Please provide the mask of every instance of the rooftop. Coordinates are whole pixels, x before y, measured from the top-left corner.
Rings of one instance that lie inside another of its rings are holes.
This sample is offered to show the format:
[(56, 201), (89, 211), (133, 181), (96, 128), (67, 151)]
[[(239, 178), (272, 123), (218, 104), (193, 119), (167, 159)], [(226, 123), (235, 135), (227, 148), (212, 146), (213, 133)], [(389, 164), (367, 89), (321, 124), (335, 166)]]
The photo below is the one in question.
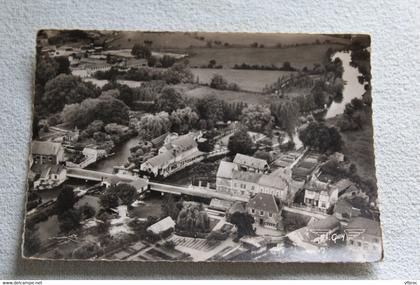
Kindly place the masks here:
[(277, 213), (280, 211), (279, 206), (276, 201), (274, 196), (270, 194), (262, 193), (258, 193), (251, 199), (250, 200), (248, 206), (255, 209), (260, 210), (267, 211), (271, 213)]
[(249, 182), (254, 183), (258, 183), (258, 182), (263, 174), (251, 172), (244, 171), (232, 170), (232, 178), (237, 180)]
[(335, 217), (330, 215), (324, 219), (312, 220), (307, 224), (308, 229), (325, 230), (330, 230), (340, 225), (340, 223), (338, 219)]
[(175, 221), (174, 223), (173, 219), (169, 216), (152, 225), (147, 228), (147, 230), (157, 234), (161, 233), (175, 226)]
[(272, 173), (268, 175), (262, 175), (258, 183), (263, 186), (271, 187), (273, 188), (284, 189), (288, 187), (286, 180), (276, 173)]
[(47, 141), (33, 141), (32, 144), (32, 154), (45, 155), (57, 155), (62, 148), (61, 144)]
[(381, 229), (380, 224), (378, 221), (374, 221), (366, 218), (360, 217), (356, 217), (349, 222), (346, 228), (346, 229), (363, 230), (365, 231), (361, 234), (365, 234), (380, 237), (381, 235)]
[(217, 173), (217, 177), (231, 179), (233, 176), (233, 170), (237, 170), (238, 168), (236, 164), (229, 162), (225, 161), (221, 161), (219, 165)]
[(267, 167), (268, 167), (268, 164), (266, 160), (261, 159), (245, 155), (238, 153), (235, 157), (233, 161), (235, 163), (240, 165), (244, 165), (250, 167), (258, 169), (263, 170)]

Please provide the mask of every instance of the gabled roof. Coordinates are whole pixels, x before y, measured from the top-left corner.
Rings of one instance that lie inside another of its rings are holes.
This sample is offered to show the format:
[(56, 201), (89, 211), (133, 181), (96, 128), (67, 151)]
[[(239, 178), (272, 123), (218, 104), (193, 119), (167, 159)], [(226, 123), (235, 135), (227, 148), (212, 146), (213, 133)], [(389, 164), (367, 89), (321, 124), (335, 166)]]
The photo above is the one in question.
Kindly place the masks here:
[(183, 135), (175, 139), (170, 143), (174, 148), (178, 148), (182, 150), (188, 150), (192, 148), (197, 146), (197, 144), (193, 136), (193, 134), (185, 134), (187, 135)]
[(286, 180), (282, 178), (282, 177), (275, 173), (272, 173), (268, 175), (262, 175), (258, 183), (263, 186), (271, 187), (272, 188), (283, 189), (287, 188), (287, 184)]
[(33, 141), (32, 144), (32, 154), (45, 155), (57, 155), (62, 148), (61, 144), (47, 141)]
[(152, 232), (156, 234), (159, 234), (175, 226), (175, 221), (174, 223), (173, 219), (169, 216), (152, 225), (147, 228), (147, 230)]
[(381, 229), (380, 224), (378, 221), (374, 221), (366, 218), (360, 217), (356, 217), (349, 222), (346, 228), (346, 229), (363, 230), (365, 231), (361, 234), (365, 234), (380, 237), (381, 235)]
[(348, 179), (343, 179), (339, 180), (336, 184), (335, 182), (334, 186), (337, 190), (338, 189), (339, 192), (343, 191), (350, 187), (352, 184), (353, 186), (353, 182)]
[(233, 170), (237, 170), (238, 168), (236, 164), (229, 162), (225, 161), (221, 161), (218, 168), (217, 175), (218, 178), (224, 178), (231, 179), (233, 176)]
[(309, 222), (307, 226), (309, 229), (322, 230), (331, 230), (335, 228), (340, 225), (340, 224), (339, 220), (335, 217), (331, 215), (330, 215), (324, 219), (315, 220), (311, 220), (310, 223)]
[(32, 172), (33, 172), (40, 175), (43, 173), (45, 174), (48, 169), (49, 172), (49, 170), (51, 166), (52, 165), (44, 164), (34, 164), (31, 168)]
[(259, 193), (253, 197), (249, 202), (248, 206), (255, 209), (260, 210), (266, 211), (272, 213), (278, 213), (279, 211), (279, 206), (278, 206), (274, 196), (270, 194), (263, 193)]
[(237, 164), (255, 168), (257, 169), (264, 170), (268, 165), (266, 160), (261, 159), (245, 155), (238, 153), (235, 157), (233, 162)]
[(151, 140), (151, 142), (154, 146), (155, 147), (161, 147), (163, 144), (165, 140), (169, 133), (168, 131), (167, 133), (166, 133)]
[(254, 183), (258, 183), (259, 180), (263, 174), (245, 171), (232, 170), (232, 178), (237, 180)]
[(153, 167), (157, 166), (161, 166), (168, 162), (170, 160), (174, 158), (172, 151), (166, 151), (162, 153), (149, 159), (146, 162), (144, 162), (149, 164)]

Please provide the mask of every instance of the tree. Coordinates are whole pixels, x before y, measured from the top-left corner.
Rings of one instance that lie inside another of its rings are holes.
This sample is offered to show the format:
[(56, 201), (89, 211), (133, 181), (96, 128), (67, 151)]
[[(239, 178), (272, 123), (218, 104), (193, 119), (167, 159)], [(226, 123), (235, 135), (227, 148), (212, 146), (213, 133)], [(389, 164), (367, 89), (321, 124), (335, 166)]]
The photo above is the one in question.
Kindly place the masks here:
[(151, 52), (150, 47), (138, 44), (135, 44), (132, 49), (131, 52), (131, 54), (135, 56), (137, 58), (145, 58), (147, 59), (151, 57)]
[(165, 80), (167, 84), (192, 83), (194, 79), (194, 77), (191, 71), (187, 65), (183, 63), (178, 63), (169, 68), (164, 72), (162, 76), (163, 80)]
[(83, 220), (85, 219), (89, 219), (95, 216), (96, 212), (94, 208), (93, 207), (88, 205), (89, 204), (86, 204), (78, 208), (78, 212), (79, 211), (81, 215), (81, 219)]
[(204, 208), (201, 204), (197, 205), (191, 205), (191, 204), (185, 207), (179, 212), (177, 221), (176, 226), (178, 230), (184, 231), (189, 233), (192, 235), (199, 233), (208, 232), (210, 229), (210, 219), (207, 214)]
[(135, 128), (142, 139), (146, 140), (150, 140), (163, 134), (169, 131), (171, 126), (171, 123), (169, 115), (167, 112), (161, 112), (154, 115), (152, 114), (147, 114), (143, 116), (140, 120), (135, 119), (133, 123)]
[(77, 105), (73, 104), (67, 107), (65, 106), (61, 114), (64, 122), (73, 124), (80, 128), (84, 128), (92, 122), (96, 120), (100, 120), (106, 124), (111, 123), (115, 123), (124, 125), (128, 125), (129, 117), (129, 108), (122, 101), (110, 96), (101, 95), (99, 98), (89, 98)]
[(274, 120), (272, 116), (269, 108), (264, 107), (260, 105), (250, 105), (242, 110), (241, 123), (245, 126), (252, 131), (259, 132), (267, 134), (271, 134)]
[(152, 56), (147, 59), (147, 63), (149, 67), (153, 67), (157, 64), (158, 60), (158, 58), (154, 56)]
[(160, 95), (157, 99), (155, 103), (157, 110), (166, 112), (170, 114), (173, 110), (180, 109), (185, 107), (185, 100), (183, 96), (180, 92), (173, 88), (168, 87), (163, 89)]
[(82, 217), (81, 213), (77, 210), (73, 209), (69, 209), (58, 215), (58, 217), (60, 230), (63, 232), (68, 232), (73, 230), (80, 226), (81, 217)]
[(282, 102), (276, 103), (270, 105), (271, 114), (274, 116), (276, 124), (290, 135), (294, 133), (298, 119), (299, 113), (299, 108), (298, 104), (294, 101), (287, 100)]
[(259, 151), (255, 152), (254, 157), (262, 159), (268, 161), (266, 162), (271, 162), (271, 156), (269, 152), (265, 151), (257, 150)]
[(332, 152), (341, 150), (342, 142), (341, 137), (339, 133), (336, 128), (332, 127), (328, 127), (323, 124), (311, 122), (308, 126), (299, 132), (299, 139), (303, 142), (304, 146), (322, 152), (332, 151)]
[(228, 83), (226, 79), (222, 76), (218, 74), (214, 74), (212, 78), (210, 83), (210, 87), (215, 89), (224, 90), (228, 88)]
[(171, 67), (175, 64), (176, 60), (177, 59), (173, 57), (168, 55), (164, 55), (160, 60), (161, 65), (163, 68), (167, 68)]
[(118, 207), (119, 203), (117, 194), (107, 191), (102, 195), (100, 197), (100, 205), (106, 210), (107, 210)]
[(255, 231), (253, 227), (253, 223), (255, 222), (254, 218), (248, 213), (236, 212), (232, 214), (229, 221), (237, 227), (237, 238), (235, 239), (239, 240), (242, 237), (247, 235), (251, 235), (251, 236), (255, 235)]
[(251, 138), (248, 134), (246, 130), (242, 129), (233, 134), (229, 139), (228, 144), (228, 148), (231, 154), (234, 155), (238, 153), (241, 153), (246, 155), (250, 155), (254, 153), (255, 146)]
[(59, 213), (61, 213), (73, 208), (74, 204), (76, 203), (78, 199), (75, 194), (73, 188), (70, 186), (64, 186), (57, 197), (56, 204), (56, 208)]
[(70, 63), (68, 59), (68, 57), (64, 56), (58, 56), (53, 59), (57, 62), (57, 74), (63, 73), (66, 74), (70, 74), (71, 72), (70, 67)]
[(223, 120), (225, 115), (224, 110), (225, 112), (225, 106), (223, 101), (219, 99), (212, 95), (197, 99), (195, 103), (195, 108), (200, 118), (206, 121), (207, 129), (211, 129), (217, 121)]
[(166, 217), (169, 216), (174, 220), (176, 221), (179, 213), (183, 207), (183, 202), (182, 200), (178, 201), (177, 202), (172, 194), (166, 194), (164, 198), (161, 205), (162, 213), (162, 217)]
[(116, 98), (122, 101), (128, 106), (132, 106), (134, 98), (134, 96), (132, 88), (131, 88), (125, 84), (121, 84), (115, 81), (111, 81), (111, 82), (106, 84), (102, 87), (102, 91), (115, 90), (115, 89), (119, 91), (117, 94)]
[(63, 109), (64, 105), (68, 104), (79, 103), (88, 98), (93, 98), (99, 96), (99, 89), (89, 82), (83, 82), (80, 77), (65, 74), (61, 74), (56, 77), (48, 81), (45, 86), (45, 90), (44, 94), (42, 98), (42, 103), (46, 109), (51, 113), (57, 112)]
[(176, 110), (171, 113), (170, 117), (172, 124), (171, 130), (178, 133), (182, 134), (186, 133), (191, 129), (197, 126), (197, 125), (199, 118), (196, 112), (192, 111), (193, 110), (189, 107), (185, 107), (185, 108)]
[(115, 191), (116, 194), (123, 204), (129, 206), (136, 200), (137, 195), (137, 191), (135, 187), (129, 184), (124, 183), (120, 183), (120, 184), (110, 187), (114, 187), (116, 188), (109, 190), (111, 191)]

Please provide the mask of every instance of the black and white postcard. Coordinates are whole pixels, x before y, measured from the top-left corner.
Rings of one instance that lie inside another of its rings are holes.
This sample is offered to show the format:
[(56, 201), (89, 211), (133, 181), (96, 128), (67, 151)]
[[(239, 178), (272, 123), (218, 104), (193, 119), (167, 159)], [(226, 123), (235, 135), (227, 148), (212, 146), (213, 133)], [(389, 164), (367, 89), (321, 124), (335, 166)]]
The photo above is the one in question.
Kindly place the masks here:
[(46, 30), (40, 30), (37, 35), (33, 114), (33, 134), (29, 159), (27, 198), (22, 250), (24, 258), (62, 260), (172, 261), (319, 262), (366, 262), (381, 261), (383, 254), (373, 143), (370, 36), (360, 34), (298, 34)]

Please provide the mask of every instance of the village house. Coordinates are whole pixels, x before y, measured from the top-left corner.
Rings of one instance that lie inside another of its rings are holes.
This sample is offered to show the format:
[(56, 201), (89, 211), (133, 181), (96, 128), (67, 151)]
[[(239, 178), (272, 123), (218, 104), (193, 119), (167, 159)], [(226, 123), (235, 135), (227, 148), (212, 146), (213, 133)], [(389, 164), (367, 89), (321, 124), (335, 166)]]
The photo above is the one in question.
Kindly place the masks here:
[(259, 193), (264, 193), (273, 195), (278, 198), (283, 202), (287, 203), (289, 196), (289, 186), (287, 180), (275, 173), (265, 174), (259, 172), (241, 171), (240, 166), (236, 163), (221, 161), (217, 172), (216, 181), (216, 191), (222, 193), (231, 195), (236, 197), (249, 198)]
[(269, 170), (269, 166), (266, 160), (253, 157), (237, 153), (233, 161), (233, 163), (237, 164), (240, 170), (260, 173), (264, 173), (268, 171)]
[[(202, 153), (198, 150), (196, 141), (200, 136), (196, 133), (191, 133), (169, 140), (159, 150), (159, 154), (149, 159), (140, 165), (140, 170), (158, 176), (160, 175), (165, 177), (197, 161), (202, 159)], [(165, 140), (168, 139), (169, 135)]]
[(39, 174), (39, 178), (34, 182), (34, 189), (50, 189), (57, 186), (61, 185), (66, 179), (66, 175), (67, 173), (66, 168), (62, 165), (55, 165), (51, 166), (47, 165), (39, 165), (37, 166), (42, 168), (42, 169)]
[(275, 229), (279, 228), (281, 221), (281, 217), (282, 207), (280, 202), (275, 200), (277, 199), (273, 195), (264, 193), (258, 193), (252, 198), (250, 200), (247, 206), (248, 213), (252, 215), (255, 219), (256, 223), (264, 227)]
[(344, 221), (348, 221), (352, 218), (357, 217), (361, 215), (361, 210), (355, 207), (348, 201), (347, 200), (340, 197), (340, 198), (334, 207), (334, 215), (340, 220)]
[(353, 184), (349, 179), (342, 179), (332, 185), (330, 182), (323, 182), (318, 179), (316, 175), (313, 175), (310, 181), (304, 186), (305, 190), (304, 197), (304, 201), (305, 205), (318, 209), (325, 212), (337, 202), (339, 197)]
[(312, 251), (319, 252), (320, 249), (328, 246), (328, 244), (332, 242), (331, 238), (333, 234), (339, 232), (340, 228), (340, 222), (335, 216), (329, 216), (324, 219), (317, 219), (313, 218), (308, 222), (307, 226), (301, 228), (287, 234), (287, 237), (297, 246), (308, 251)]
[(356, 217), (349, 222), (345, 229), (345, 233), (347, 238), (347, 242), (346, 243), (349, 248), (353, 250), (358, 251), (362, 250), (367, 253), (381, 254), (382, 250), (381, 239), (381, 232), (380, 223), (363, 217)]
[(33, 161), (33, 165), (42, 164), (47, 164), (51, 165), (58, 164), (64, 160), (64, 149), (60, 143), (56, 143), (47, 141), (33, 141), (31, 149)]

